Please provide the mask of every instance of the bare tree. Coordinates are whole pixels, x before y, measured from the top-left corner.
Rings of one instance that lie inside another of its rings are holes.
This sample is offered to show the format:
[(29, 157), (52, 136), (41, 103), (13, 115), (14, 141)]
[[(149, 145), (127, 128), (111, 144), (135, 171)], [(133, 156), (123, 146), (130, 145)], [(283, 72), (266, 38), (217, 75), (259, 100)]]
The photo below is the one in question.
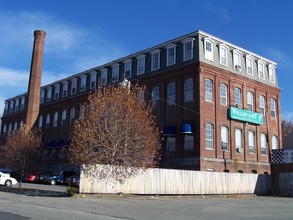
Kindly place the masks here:
[(42, 137), (41, 131), (36, 128), (32, 128), (32, 129), (25, 125), (24, 125), (18, 130), (12, 131), (7, 134), (6, 140), (4, 144), (4, 158), (7, 165), (8, 165), (21, 175), (19, 186), (20, 187), (23, 180), (24, 175), (29, 167), (30, 166), (36, 165), (39, 149), (41, 143)]
[(286, 137), (289, 133), (293, 131), (293, 122), (289, 120), (283, 119), (282, 122), (282, 133), (283, 137)]
[[(74, 125), (74, 129), (72, 135), (72, 142), (70, 148), (70, 157), (72, 162), (76, 164), (84, 165), (83, 168), (97, 165), (98, 164), (111, 165), (105, 167), (98, 172), (99, 177), (104, 178), (108, 176), (112, 177), (116, 180), (121, 181), (130, 176), (135, 174), (138, 168), (147, 168), (156, 166), (160, 158), (159, 152), (160, 148), (161, 134), (155, 124), (155, 119), (152, 115), (152, 105), (143, 101), (141, 95), (144, 89), (136, 85), (131, 90), (121, 86), (119, 87), (109, 86), (98, 90), (89, 96), (88, 101), (84, 106), (84, 116), (77, 120)], [(105, 170), (106, 167), (110, 168)]]

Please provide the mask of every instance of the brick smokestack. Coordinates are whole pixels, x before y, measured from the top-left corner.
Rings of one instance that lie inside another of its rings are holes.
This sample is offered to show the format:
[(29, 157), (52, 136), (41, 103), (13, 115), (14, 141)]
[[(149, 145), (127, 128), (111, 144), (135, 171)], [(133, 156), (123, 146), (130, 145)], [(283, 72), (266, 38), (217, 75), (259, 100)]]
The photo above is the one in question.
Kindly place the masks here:
[(46, 35), (46, 32), (45, 32), (41, 30), (37, 30), (35, 31), (34, 32), (34, 43), (33, 47), (31, 65), (29, 83), (27, 95), (27, 107), (25, 124), (29, 126), (30, 127), (32, 127), (37, 119), (39, 113), (40, 101), (40, 89), (41, 85), (42, 65), (44, 49), (44, 43)]

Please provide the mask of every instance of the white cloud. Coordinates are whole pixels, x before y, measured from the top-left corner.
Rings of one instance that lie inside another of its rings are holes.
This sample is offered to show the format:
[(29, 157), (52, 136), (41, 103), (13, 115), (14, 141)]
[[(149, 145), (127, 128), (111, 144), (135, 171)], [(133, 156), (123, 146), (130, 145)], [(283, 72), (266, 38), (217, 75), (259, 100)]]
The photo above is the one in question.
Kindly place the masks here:
[(293, 69), (293, 66), (292, 59), (289, 54), (287, 54), (284, 52), (277, 49), (271, 48), (269, 48), (265, 50), (265, 52), (269, 58), (270, 56), (273, 61), (277, 62), (278, 68), (285, 69)]
[(0, 96), (0, 120), (3, 114), (4, 108), (4, 104), (5, 98)]
[(293, 112), (283, 111), (282, 112), (282, 119), (287, 119), (285, 120), (293, 121)]
[(0, 83), (0, 87), (6, 87), (7, 90), (10, 87), (27, 87), (27, 85), (29, 77), (29, 72), (23, 71), (19, 71), (14, 69), (4, 68), (0, 67), (0, 74), (1, 78)]

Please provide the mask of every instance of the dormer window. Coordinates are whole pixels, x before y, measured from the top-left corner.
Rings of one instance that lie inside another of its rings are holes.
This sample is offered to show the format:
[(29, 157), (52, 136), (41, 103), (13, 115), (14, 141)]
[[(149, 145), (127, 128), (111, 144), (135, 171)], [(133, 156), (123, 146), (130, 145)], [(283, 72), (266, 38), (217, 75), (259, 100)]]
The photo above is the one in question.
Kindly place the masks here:
[(220, 64), (226, 66), (228, 66), (228, 47), (226, 45), (222, 44), (219, 45), (220, 60)]
[(129, 78), (131, 77), (132, 67), (132, 60), (128, 59), (129, 60), (124, 61), (124, 78)]
[(238, 70), (239, 72), (241, 69), (241, 57), (242, 53), (238, 50), (234, 49), (236, 50), (233, 50), (233, 61), (234, 69)]
[(68, 81), (65, 81), (61, 84), (63, 84), (62, 97), (66, 97), (68, 93)]
[(47, 87), (47, 91), (46, 102), (47, 102), (51, 101), (52, 93), (52, 87)]
[(166, 47), (167, 53), (167, 66), (170, 66), (175, 64), (176, 62), (176, 46), (175, 44), (171, 44)]
[(269, 80), (271, 83), (275, 83), (276, 79), (274, 78), (276, 78), (275, 75), (275, 68), (271, 63), (269, 66)]
[(90, 73), (90, 89), (96, 88), (96, 79), (97, 73), (94, 71)]
[(117, 64), (113, 64), (112, 67), (112, 82), (118, 82), (119, 80), (119, 64), (115, 63)]
[(258, 60), (258, 77), (261, 79), (265, 80), (265, 65), (264, 61), (260, 60)]
[(140, 75), (145, 73), (145, 55), (140, 55), (136, 58), (137, 60), (137, 75)]
[(212, 61), (213, 61), (213, 47), (214, 41), (212, 39), (208, 38), (204, 38), (204, 47), (205, 59)]
[(193, 45), (194, 39), (192, 38), (188, 38), (182, 41), (183, 45), (183, 61), (185, 61), (193, 59), (193, 51), (194, 43)]
[(14, 109), (14, 100), (11, 100), (10, 103), (9, 113), (12, 113)]
[(45, 97), (45, 89), (41, 89), (40, 98), (40, 104), (44, 103)]
[(15, 99), (15, 111), (18, 111), (19, 109), (19, 99)]
[(87, 90), (86, 89), (86, 75), (82, 75), (80, 78), (80, 92)]
[(54, 96), (54, 98), (55, 100), (59, 98), (60, 90), (60, 84), (57, 84), (53, 87), (55, 87)]
[(152, 71), (160, 69), (160, 50), (157, 49), (151, 52), (151, 69)]
[(8, 112), (9, 105), (8, 102), (5, 102), (4, 113), (5, 114), (9, 113)]
[(107, 80), (108, 70), (105, 68), (101, 70), (101, 86), (105, 86), (107, 84)]
[(20, 110), (23, 110), (24, 109), (25, 101), (25, 96), (22, 96), (21, 99)]
[(246, 73), (249, 75), (253, 75), (253, 62), (254, 60), (252, 56), (248, 55), (246, 55)]
[(76, 94), (77, 88), (77, 79), (75, 78), (74, 77), (71, 81), (71, 94)]

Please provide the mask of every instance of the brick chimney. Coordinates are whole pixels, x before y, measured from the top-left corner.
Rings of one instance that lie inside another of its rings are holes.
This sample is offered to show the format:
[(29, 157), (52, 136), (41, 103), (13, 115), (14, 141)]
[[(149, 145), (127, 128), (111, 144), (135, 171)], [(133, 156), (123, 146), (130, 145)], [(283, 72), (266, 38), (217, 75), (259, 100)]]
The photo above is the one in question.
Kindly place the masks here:
[(42, 64), (44, 49), (44, 43), (46, 35), (46, 32), (45, 32), (41, 30), (37, 30), (35, 31), (34, 32), (34, 43), (33, 47), (31, 65), (29, 83), (27, 95), (27, 107), (25, 124), (29, 126), (30, 127), (32, 127), (37, 119), (39, 113), (40, 101), (40, 92), (41, 82), (42, 68)]

